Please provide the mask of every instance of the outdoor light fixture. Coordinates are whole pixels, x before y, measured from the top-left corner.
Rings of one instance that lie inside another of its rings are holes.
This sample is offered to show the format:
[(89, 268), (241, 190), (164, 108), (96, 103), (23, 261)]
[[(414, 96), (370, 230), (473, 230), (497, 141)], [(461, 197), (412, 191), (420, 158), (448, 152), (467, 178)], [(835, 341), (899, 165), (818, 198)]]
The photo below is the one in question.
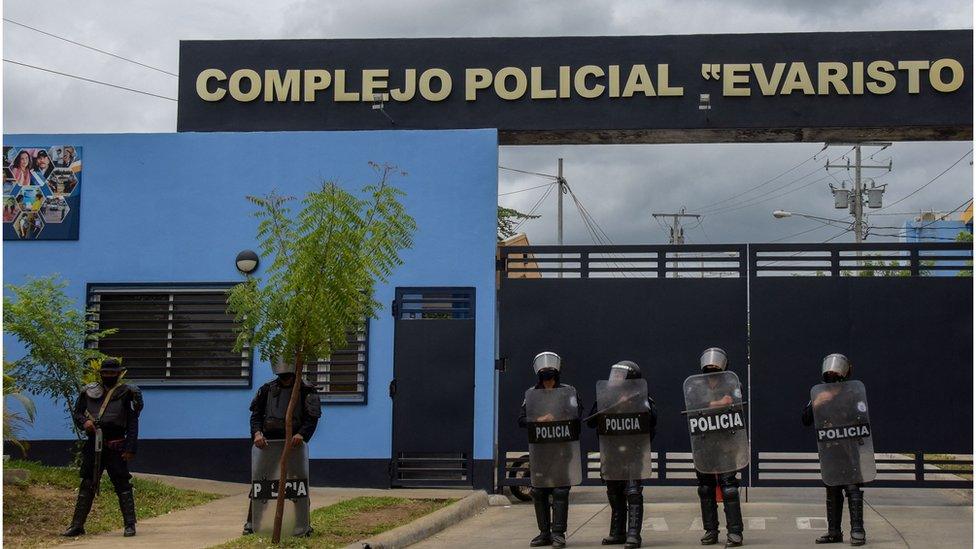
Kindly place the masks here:
[(244, 274), (251, 274), (256, 270), (259, 263), (259, 257), (253, 250), (244, 250), (238, 254), (235, 261), (237, 269)]
[(699, 103), (699, 110), (711, 110), (710, 99), (710, 94), (700, 94)]
[(773, 217), (780, 219), (788, 217), (790, 217), (794, 214), (792, 212), (781, 210), (776, 210), (772, 212)]

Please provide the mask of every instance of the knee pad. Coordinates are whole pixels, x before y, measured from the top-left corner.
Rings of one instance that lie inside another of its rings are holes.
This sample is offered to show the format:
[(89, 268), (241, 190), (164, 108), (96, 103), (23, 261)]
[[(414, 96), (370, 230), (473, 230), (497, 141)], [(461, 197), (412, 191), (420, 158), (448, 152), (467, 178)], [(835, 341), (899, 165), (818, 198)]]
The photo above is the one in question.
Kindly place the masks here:
[(731, 485), (722, 485), (722, 491), (723, 499), (726, 501), (737, 501), (739, 497), (739, 488), (737, 484)]
[(561, 487), (552, 489), (552, 496), (554, 502), (559, 501), (568, 501), (569, 487)]
[(606, 490), (609, 495), (613, 495), (620, 494), (624, 492), (625, 485), (625, 481), (606, 481)]
[(643, 496), (641, 491), (632, 492), (628, 491), (627, 496), (627, 500), (628, 504), (643, 504)]
[(530, 494), (534, 500), (543, 500), (547, 499), (552, 489), (546, 488), (541, 488), (531, 487)]
[(858, 485), (850, 485), (845, 487), (848, 497), (855, 499), (860, 499), (864, 496), (861, 487)]
[(714, 499), (714, 485), (700, 484), (698, 487), (698, 494), (701, 499), (706, 500)]

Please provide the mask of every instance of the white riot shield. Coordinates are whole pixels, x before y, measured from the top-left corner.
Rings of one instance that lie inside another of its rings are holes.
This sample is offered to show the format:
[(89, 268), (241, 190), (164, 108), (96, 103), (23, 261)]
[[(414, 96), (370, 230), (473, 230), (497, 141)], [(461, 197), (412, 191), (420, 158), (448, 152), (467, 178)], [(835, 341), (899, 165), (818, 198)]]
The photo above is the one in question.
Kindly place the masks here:
[(597, 382), (597, 427), (600, 444), (601, 477), (605, 480), (638, 480), (652, 478), (652, 463), (650, 437), (650, 412), (646, 379), (625, 379), (611, 381), (601, 380)]
[(582, 482), (581, 455), (579, 438), (580, 426), (578, 399), (575, 388), (565, 386), (551, 389), (529, 389), (525, 394), (526, 419), (529, 441), (531, 485), (535, 487), (557, 487), (577, 485)]
[(687, 419), (695, 467), (699, 472), (716, 474), (737, 471), (748, 465), (750, 459), (746, 417), (740, 382), (736, 374), (730, 371), (689, 376), (683, 384)]
[(822, 479), (827, 486), (835, 486), (866, 483), (874, 480), (876, 473), (873, 443), (864, 384), (857, 380), (820, 384), (811, 388), (811, 400), (817, 436)]
[[(280, 466), (279, 462), (284, 446), (285, 440), (268, 440), (267, 446), (263, 449), (252, 446), (252, 468), (251, 475), (252, 485), (250, 493), (252, 509), (252, 527), (255, 532), (271, 536), (273, 532), (274, 520), (278, 494)], [(308, 478), (309, 465), (307, 444), (303, 443), (291, 450), (286, 470), (285, 499), (281, 531), (282, 537), (306, 535), (310, 530), (310, 508)]]

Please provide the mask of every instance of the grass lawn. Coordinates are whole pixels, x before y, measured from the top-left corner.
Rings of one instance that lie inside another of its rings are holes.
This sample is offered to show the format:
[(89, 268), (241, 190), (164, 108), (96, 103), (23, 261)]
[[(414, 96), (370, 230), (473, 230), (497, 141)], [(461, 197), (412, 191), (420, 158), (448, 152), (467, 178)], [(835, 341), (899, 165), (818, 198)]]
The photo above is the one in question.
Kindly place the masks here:
[[(339, 548), (354, 542), (400, 526), (446, 506), (456, 500), (412, 499), (393, 497), (359, 497), (313, 510), (311, 516), (313, 534), (306, 538), (283, 538), (281, 547), (297, 547), (321, 549)], [(222, 549), (253, 548), (271, 547), (270, 538), (257, 535), (248, 535), (215, 547)]]
[[(3, 486), (3, 543), (5, 547), (38, 547), (51, 545), (68, 540), (58, 535), (70, 525), (80, 480), (77, 468), (44, 466), (34, 461), (10, 460), (3, 467), (30, 470), (29, 482), (22, 486), (7, 484)], [(138, 518), (143, 519), (205, 503), (221, 497), (215, 494), (179, 489), (154, 481), (132, 478)], [(86, 524), (86, 530), (89, 534), (121, 529), (123, 525), (116, 495), (107, 475), (103, 473), (100, 492), (96, 498)]]
[[(967, 473), (960, 473), (955, 475), (963, 479), (972, 480), (973, 478), (972, 474), (968, 474), (968, 471), (972, 469), (972, 465), (968, 462), (956, 464), (935, 464), (936, 467), (947, 471), (967, 471)], [(955, 456), (951, 454), (924, 454), (925, 459), (940, 460), (951, 460), (955, 459)]]

